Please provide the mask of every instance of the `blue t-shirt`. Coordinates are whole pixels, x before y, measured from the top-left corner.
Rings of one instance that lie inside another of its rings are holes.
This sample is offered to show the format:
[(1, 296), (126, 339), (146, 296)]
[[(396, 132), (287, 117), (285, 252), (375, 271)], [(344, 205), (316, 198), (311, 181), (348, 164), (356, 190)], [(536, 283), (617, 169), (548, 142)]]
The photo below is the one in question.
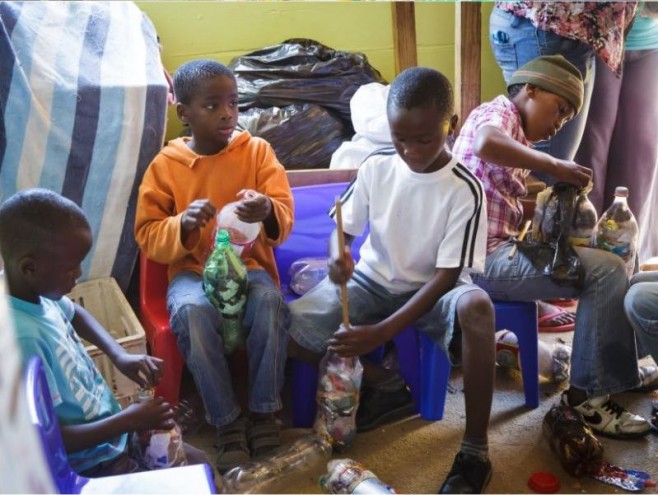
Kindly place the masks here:
[[(24, 364), (32, 356), (39, 356), (43, 362), (57, 417), (61, 425), (73, 425), (94, 422), (120, 412), (121, 407), (85, 349), (71, 323), (75, 313), (75, 308), (71, 300), (65, 297), (56, 302), (42, 297), (38, 305), (10, 296), (10, 304)], [(113, 459), (123, 452), (126, 447), (127, 434), (123, 434), (97, 446), (68, 454), (68, 458), (72, 468), (78, 472), (82, 472), (93, 467), (102, 462)]]
[[(637, 14), (633, 25), (627, 36), (624, 47), (626, 51), (632, 51), (658, 49), (658, 20), (651, 17)], [(644, 2), (641, 2), (638, 7), (638, 12), (641, 12)]]

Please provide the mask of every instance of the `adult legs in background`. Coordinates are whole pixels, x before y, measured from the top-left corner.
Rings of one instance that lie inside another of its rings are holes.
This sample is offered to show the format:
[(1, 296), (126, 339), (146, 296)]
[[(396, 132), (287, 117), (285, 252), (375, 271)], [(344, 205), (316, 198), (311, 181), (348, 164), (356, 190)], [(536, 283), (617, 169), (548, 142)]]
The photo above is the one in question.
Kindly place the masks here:
[(658, 158), (658, 140), (655, 135), (658, 123), (658, 50), (643, 51), (627, 52), (624, 64), (624, 76), (621, 89), (617, 120), (613, 134), (608, 162), (605, 191), (605, 198), (611, 202), (616, 185), (626, 185), (629, 189), (629, 206), (639, 219), (645, 215), (647, 207), (645, 200), (650, 190), (656, 187), (656, 174)]
[[(492, 51), (506, 82), (517, 69), (538, 56), (560, 54), (578, 68), (583, 76), (585, 89), (582, 109), (578, 116), (564, 126), (551, 141), (538, 143), (537, 148), (559, 158), (572, 160), (578, 148), (587, 118), (594, 80), (594, 61), (595, 57), (593, 49), (584, 43), (559, 36), (547, 31), (537, 30), (530, 21), (493, 7), (490, 19), (489, 31)], [(553, 178), (536, 175), (540, 179), (550, 185), (554, 182)]]

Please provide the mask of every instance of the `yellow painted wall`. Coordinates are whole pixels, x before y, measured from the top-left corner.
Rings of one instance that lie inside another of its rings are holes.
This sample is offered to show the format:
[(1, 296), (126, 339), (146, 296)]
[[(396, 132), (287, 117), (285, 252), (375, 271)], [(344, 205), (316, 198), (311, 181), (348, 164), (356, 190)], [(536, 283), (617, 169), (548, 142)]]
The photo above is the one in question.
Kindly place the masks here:
[[(196, 58), (212, 58), (227, 64), (235, 57), (262, 47), (278, 43), (288, 38), (301, 37), (315, 39), (337, 50), (365, 52), (371, 64), (389, 81), (395, 77), (394, 65), (391, 4), (386, 2), (220, 2), (172, 1), (136, 2), (153, 22), (160, 36), (164, 48), (163, 61), (170, 73), (186, 61)], [(450, 2), (415, 3), (418, 64), (438, 69), (454, 82), (454, 4)], [(500, 73), (491, 56), (487, 36), (488, 15), (492, 4), (484, 3), (483, 8), (483, 83), (482, 98), (489, 99), (504, 90)], [(181, 127), (172, 108), (169, 114), (167, 139), (177, 135)]]

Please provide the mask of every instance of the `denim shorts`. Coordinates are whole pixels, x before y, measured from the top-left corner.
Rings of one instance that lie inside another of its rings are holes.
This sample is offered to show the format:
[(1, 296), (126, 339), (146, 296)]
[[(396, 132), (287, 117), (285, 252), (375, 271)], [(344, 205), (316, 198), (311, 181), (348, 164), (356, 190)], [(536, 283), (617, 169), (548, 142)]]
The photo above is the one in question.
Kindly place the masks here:
[[(339, 287), (326, 278), (305, 295), (289, 304), (292, 320), (289, 332), (291, 338), (304, 348), (316, 353), (325, 353), (327, 345), (327, 341), (338, 329), (342, 322), (341, 300)], [(359, 272), (355, 272), (353, 277), (347, 285), (350, 324), (355, 325), (374, 324), (388, 317), (402, 307), (415, 293), (393, 294)], [(476, 286), (461, 279), (454, 288), (439, 299), (430, 311), (416, 321), (415, 327), (426, 334), (449, 355), (450, 344), (455, 334), (456, 318), (456, 306), (459, 298), (467, 292), (483, 290)]]

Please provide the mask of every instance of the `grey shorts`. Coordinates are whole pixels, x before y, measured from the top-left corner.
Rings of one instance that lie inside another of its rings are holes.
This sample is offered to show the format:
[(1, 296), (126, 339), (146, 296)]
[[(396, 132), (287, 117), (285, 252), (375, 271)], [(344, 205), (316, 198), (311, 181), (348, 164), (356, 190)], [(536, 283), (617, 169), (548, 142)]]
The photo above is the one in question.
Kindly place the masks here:
[[(340, 289), (326, 277), (317, 286), (300, 298), (289, 303), (292, 317), (289, 333), (291, 338), (304, 348), (317, 353), (325, 353), (327, 345), (327, 341), (339, 327), (342, 321)], [(396, 295), (356, 271), (353, 277), (347, 284), (350, 321), (352, 325), (374, 324), (388, 317), (399, 309), (413, 296), (415, 292)], [(425, 333), (440, 347), (448, 353), (455, 331), (457, 301), (462, 295), (471, 291), (483, 291), (472, 283), (458, 282), (454, 288), (439, 299), (432, 309), (413, 325), (419, 330)]]

